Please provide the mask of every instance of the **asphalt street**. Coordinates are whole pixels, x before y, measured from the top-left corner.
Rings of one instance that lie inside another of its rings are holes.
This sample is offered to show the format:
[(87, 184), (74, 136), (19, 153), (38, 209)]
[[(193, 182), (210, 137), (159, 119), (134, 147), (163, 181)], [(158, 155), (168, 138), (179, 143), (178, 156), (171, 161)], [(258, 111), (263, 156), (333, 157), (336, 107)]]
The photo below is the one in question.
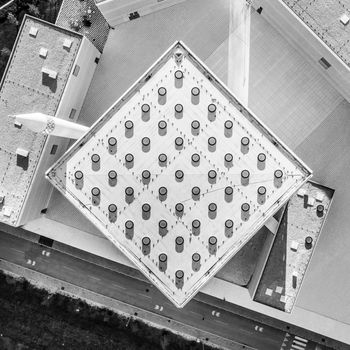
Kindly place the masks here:
[[(260, 350), (293, 349), (293, 336), (286, 336), (286, 332), (261, 324), (219, 308), (214, 308), (207, 304), (194, 300), (190, 301), (183, 309), (179, 309), (174, 306), (151, 284), (105, 268), (70, 255), (57, 251), (9, 234), (0, 232), (0, 258), (37, 271), (50, 276), (79, 286), (86, 289), (159, 314), (168, 318), (215, 334), (234, 341)], [(315, 343), (308, 342), (301, 348), (309, 350), (315, 349)], [(43, 254), (43, 250), (49, 252), (49, 256)]]

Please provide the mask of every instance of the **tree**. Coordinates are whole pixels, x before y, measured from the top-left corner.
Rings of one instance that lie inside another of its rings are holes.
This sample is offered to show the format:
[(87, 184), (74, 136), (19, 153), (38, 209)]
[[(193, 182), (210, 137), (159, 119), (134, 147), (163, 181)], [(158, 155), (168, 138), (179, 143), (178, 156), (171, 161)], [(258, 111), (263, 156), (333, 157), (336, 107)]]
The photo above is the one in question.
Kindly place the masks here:
[(36, 17), (40, 17), (40, 12), (38, 8), (38, 7), (33, 4), (28, 4), (28, 13), (29, 13), (34, 16)]
[(168, 332), (167, 331), (163, 331), (160, 339), (160, 343), (162, 350), (166, 350), (167, 349), (169, 344), (170, 344), (170, 340), (168, 336)]
[(19, 23), (17, 19), (13, 13), (11, 12), (9, 12), (7, 16), (7, 19), (9, 23), (15, 25), (17, 28), (19, 24)]

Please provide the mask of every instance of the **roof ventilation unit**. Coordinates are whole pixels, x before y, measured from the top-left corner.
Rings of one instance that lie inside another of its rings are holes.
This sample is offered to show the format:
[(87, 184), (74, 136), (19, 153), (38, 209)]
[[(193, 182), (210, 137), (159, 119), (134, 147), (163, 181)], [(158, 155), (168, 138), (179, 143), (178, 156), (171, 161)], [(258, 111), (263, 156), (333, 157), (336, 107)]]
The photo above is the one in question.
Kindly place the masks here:
[(40, 57), (45, 58), (47, 57), (48, 50), (47, 49), (42, 47), (41, 49), (40, 47), (39, 55)]
[(43, 67), (42, 69), (42, 73), (47, 75), (52, 79), (57, 79), (57, 72), (53, 70)]
[(35, 38), (36, 38), (38, 32), (38, 28), (34, 27), (31, 27), (29, 31), (29, 35)]
[(64, 38), (63, 47), (68, 50), (71, 48), (72, 44), (72, 40), (67, 38), (65, 40)]

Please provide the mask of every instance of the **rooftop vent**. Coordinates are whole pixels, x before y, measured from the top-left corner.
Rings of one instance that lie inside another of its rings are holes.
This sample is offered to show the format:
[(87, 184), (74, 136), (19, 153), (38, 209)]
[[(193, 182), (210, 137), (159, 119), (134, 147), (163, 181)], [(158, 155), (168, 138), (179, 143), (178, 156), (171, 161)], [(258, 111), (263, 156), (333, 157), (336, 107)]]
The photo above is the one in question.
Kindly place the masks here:
[(349, 16), (345, 13), (340, 17), (340, 21), (344, 26), (348, 24), (350, 20)]
[(68, 50), (71, 48), (72, 44), (73, 41), (70, 39), (66, 38), (65, 40), (64, 38), (63, 47)]
[(29, 33), (30, 36), (35, 37), (36, 37), (38, 32), (38, 28), (34, 27), (31, 27)]
[(47, 75), (52, 79), (57, 79), (57, 72), (53, 70), (49, 69), (45, 67), (42, 68), (42, 73)]
[(6, 206), (4, 206), (2, 211), (4, 216), (9, 217), (11, 216), (12, 212), (12, 207)]
[(16, 153), (17, 155), (22, 157), (27, 158), (29, 154), (29, 151), (26, 150), (21, 148), (17, 148)]
[(17, 121), (15, 121), (14, 124), (15, 127), (19, 129), (21, 129), (22, 125), (22, 123)]
[(47, 49), (42, 47), (41, 49), (40, 47), (39, 55), (40, 57), (45, 58), (47, 57), (48, 50)]

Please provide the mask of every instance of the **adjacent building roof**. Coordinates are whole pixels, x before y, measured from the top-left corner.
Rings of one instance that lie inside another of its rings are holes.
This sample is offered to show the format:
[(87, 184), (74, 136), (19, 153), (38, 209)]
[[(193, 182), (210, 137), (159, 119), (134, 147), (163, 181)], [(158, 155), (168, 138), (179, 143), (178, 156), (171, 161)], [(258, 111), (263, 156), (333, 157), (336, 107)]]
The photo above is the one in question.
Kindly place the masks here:
[(102, 53), (107, 40), (110, 28), (106, 20), (93, 0), (63, 0), (60, 11), (56, 20), (56, 25), (74, 30), (82, 34)]
[[(4, 201), (0, 205), (0, 221), (14, 225), (16, 224), (33, 177), (46, 139), (44, 135), (35, 133), (20, 125), (14, 125), (14, 121), (9, 115), (34, 112), (39, 112), (51, 115), (55, 115), (74, 61), (82, 40), (82, 36), (30, 16), (26, 16), (19, 31), (14, 47), (0, 86), (0, 196), (4, 197)], [(70, 48), (64, 46), (65, 40), (70, 42)]]
[(73, 146), (47, 173), (49, 180), (78, 208), (178, 307), (184, 306), (206, 281), (218, 271), (257, 231), (272, 214), (276, 212), (311, 175), (311, 171), (254, 116), (236, 100), (222, 84), (181, 42), (177, 42), (95, 123), (88, 133)]
[(350, 66), (350, 43), (349, 39), (350, 35), (350, 6), (349, 1), (341, 0), (336, 0), (332, 1), (326, 0), (309, 1), (301, 0), (281, 0), (313, 31), (346, 65)]

